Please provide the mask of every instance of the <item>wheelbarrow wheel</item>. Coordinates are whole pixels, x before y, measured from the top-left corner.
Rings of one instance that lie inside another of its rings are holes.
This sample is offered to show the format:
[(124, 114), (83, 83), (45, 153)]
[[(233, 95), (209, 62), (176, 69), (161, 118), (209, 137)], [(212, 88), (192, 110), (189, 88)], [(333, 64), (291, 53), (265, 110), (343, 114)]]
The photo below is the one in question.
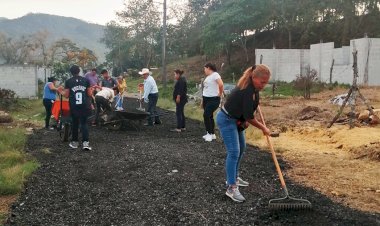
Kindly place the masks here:
[(60, 131), (60, 135), (62, 139), (63, 142), (67, 142), (68, 141), (71, 134), (71, 127), (70, 123), (65, 123), (63, 128), (64, 129)]
[(123, 120), (121, 120), (118, 116), (114, 116), (109, 118), (109, 122), (106, 122), (106, 128), (111, 130), (116, 131), (121, 129), (123, 125)]

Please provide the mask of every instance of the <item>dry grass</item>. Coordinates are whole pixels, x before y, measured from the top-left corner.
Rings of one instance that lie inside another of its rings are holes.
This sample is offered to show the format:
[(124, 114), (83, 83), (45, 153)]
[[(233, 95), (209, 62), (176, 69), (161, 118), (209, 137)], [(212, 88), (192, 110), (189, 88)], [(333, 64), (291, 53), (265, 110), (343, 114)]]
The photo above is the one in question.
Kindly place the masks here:
[[(348, 90), (339, 89), (325, 92), (312, 96), (312, 100), (305, 100), (301, 98), (290, 98), (279, 100), (272, 100), (268, 99), (262, 101), (263, 109), (267, 123), (271, 129), (283, 131), (278, 138), (272, 139), (276, 152), (281, 153), (282, 157), (292, 166), (286, 174), (293, 179), (315, 189), (337, 201), (361, 210), (380, 213), (380, 180), (379, 153), (380, 145), (379, 141), (380, 133), (380, 126), (373, 127), (362, 125), (350, 130), (348, 124), (340, 125), (334, 124), (329, 130), (325, 127), (336, 113), (339, 107), (327, 103), (331, 97), (344, 93)], [(331, 113), (312, 120), (300, 121), (297, 114), (308, 106), (314, 106)], [(360, 89), (364, 96), (369, 99), (371, 105), (380, 109), (380, 87), (371, 87)], [(267, 145), (265, 139), (258, 139), (258, 135), (247, 133), (247, 140), (267, 150)], [(363, 103), (358, 102), (358, 111), (366, 108)], [(346, 107), (344, 113), (348, 112), (350, 108)]]

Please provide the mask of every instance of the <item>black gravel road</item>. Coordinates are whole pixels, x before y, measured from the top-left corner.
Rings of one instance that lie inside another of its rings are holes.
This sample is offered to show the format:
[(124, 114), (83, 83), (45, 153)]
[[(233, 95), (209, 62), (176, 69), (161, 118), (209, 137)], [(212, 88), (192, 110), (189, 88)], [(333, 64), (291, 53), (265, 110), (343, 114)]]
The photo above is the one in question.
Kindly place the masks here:
[[(268, 200), (283, 196), (277, 176), (269, 153), (250, 146), (241, 167), (241, 176), (250, 182), (250, 186), (239, 189), (248, 201), (241, 203), (235, 203), (225, 196), (224, 173), (225, 150), (221, 139), (208, 143), (203, 140), (204, 132), (202, 122), (187, 120), (187, 132), (178, 133), (168, 132), (174, 126), (175, 114), (171, 112), (161, 117), (164, 124), (151, 127), (142, 126), (140, 131), (131, 130), (111, 131), (103, 127), (90, 127), (90, 141), (93, 151), (87, 152), (70, 149), (67, 143), (62, 142), (57, 132), (41, 130), (30, 136), (26, 150), (40, 162), (41, 166), (29, 179), (19, 199), (11, 206), (11, 211), (5, 225), (172, 225), (328, 225), (359, 225), (363, 226), (380, 225), (380, 214), (367, 213), (358, 211), (334, 202), (325, 196), (312, 189), (296, 184), (287, 178), (289, 191), (295, 196), (309, 199), (315, 207), (310, 211), (295, 211), (273, 212), (268, 209)], [(127, 106), (136, 107), (136, 103), (130, 100)], [(286, 169), (286, 163), (280, 162), (281, 166)]]

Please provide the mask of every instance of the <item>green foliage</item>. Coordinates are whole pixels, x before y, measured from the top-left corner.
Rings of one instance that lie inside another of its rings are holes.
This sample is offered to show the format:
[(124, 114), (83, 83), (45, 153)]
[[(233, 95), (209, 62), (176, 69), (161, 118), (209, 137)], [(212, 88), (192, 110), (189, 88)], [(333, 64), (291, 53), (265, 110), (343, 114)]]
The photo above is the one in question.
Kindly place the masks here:
[(69, 63), (58, 62), (54, 62), (52, 68), (52, 72), (55, 77), (62, 82), (63, 82), (70, 78), (70, 76), (71, 76), (69, 71), (70, 65)]
[(155, 65), (159, 60), (156, 55), (160, 44), (158, 41), (160, 36), (160, 13), (159, 13), (151, 0), (132, 0), (125, 3), (125, 9), (117, 14), (120, 19), (126, 25), (122, 26), (113, 22), (107, 24), (105, 32), (105, 36), (102, 40), (110, 50), (111, 50), (107, 56), (107, 61), (112, 62), (115, 68), (120, 68), (114, 73), (119, 73), (130, 67), (134, 67), (138, 68), (145, 67), (149, 68), (151, 65)]
[[(276, 87), (275, 93), (276, 95), (285, 96), (298, 96), (302, 95), (302, 91), (301, 91), (294, 89), (294, 82), (290, 83), (277, 81), (276, 83), (275, 81)], [(263, 90), (263, 94), (266, 96), (272, 96), (272, 84), (270, 84)]]

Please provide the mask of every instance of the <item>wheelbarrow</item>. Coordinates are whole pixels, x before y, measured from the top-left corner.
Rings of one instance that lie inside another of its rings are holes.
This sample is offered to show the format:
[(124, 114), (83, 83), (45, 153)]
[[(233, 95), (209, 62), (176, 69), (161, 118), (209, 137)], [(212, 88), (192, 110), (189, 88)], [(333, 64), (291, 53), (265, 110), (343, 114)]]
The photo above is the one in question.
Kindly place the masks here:
[(130, 125), (136, 129), (137, 130), (139, 130), (139, 126), (141, 126), (142, 122), (142, 120), (146, 119), (150, 114), (147, 112), (135, 109), (126, 109), (122, 111), (113, 111), (101, 117), (103, 120), (102, 125), (106, 126), (108, 129), (113, 130), (120, 130), (123, 126)]
[(55, 101), (52, 107), (52, 114), (54, 118), (57, 123), (56, 128), (63, 142), (69, 141), (68, 140), (71, 134), (71, 127), (72, 119), (71, 121), (69, 102), (68, 100), (63, 100), (62, 95), (60, 95), (60, 100)]

